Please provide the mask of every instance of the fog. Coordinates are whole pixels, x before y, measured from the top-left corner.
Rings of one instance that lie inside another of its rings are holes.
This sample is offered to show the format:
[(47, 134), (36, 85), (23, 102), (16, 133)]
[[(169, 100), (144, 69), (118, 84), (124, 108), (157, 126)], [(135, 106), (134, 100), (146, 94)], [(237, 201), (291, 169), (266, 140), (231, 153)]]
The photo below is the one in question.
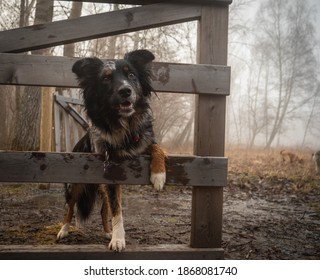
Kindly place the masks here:
[(290, 1), (273, 0), (267, 1), (251, 1), (239, 0), (233, 2), (230, 9), (229, 58), (229, 64), (232, 69), (232, 75), (231, 94), (228, 101), (227, 144), (232, 145), (240, 145), (249, 147), (258, 146), (266, 147), (291, 146), (300, 148), (319, 149), (320, 96), (319, 73), (320, 50), (319, 46), (320, 36), (320, 22), (319, 18), (320, 2), (315, 0), (303, 1), (298, 0)]

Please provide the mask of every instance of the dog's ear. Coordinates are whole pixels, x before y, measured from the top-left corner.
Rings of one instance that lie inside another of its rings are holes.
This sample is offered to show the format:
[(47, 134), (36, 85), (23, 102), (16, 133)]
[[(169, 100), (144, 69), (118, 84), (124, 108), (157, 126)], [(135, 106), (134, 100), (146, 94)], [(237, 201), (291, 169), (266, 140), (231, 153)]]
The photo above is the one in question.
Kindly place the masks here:
[(95, 81), (98, 76), (100, 71), (103, 66), (103, 62), (99, 59), (95, 57), (91, 58), (84, 58), (79, 60), (75, 62), (72, 68), (72, 72), (76, 74), (77, 78), (81, 86), (82, 85), (86, 84), (86, 81)]
[(125, 55), (124, 59), (128, 61), (135, 67), (142, 70), (143, 69), (147, 69), (149, 65), (155, 58), (155, 57), (150, 51), (146, 50), (137, 50), (130, 52)]

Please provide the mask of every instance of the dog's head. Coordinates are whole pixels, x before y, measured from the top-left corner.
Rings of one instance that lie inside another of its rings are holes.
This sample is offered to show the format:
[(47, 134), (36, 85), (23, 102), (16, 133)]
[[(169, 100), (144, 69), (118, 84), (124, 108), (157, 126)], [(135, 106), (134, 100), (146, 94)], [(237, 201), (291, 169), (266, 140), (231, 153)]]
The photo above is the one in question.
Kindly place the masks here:
[(136, 50), (125, 55), (124, 59), (112, 61), (103, 61), (97, 58), (86, 58), (79, 60), (73, 65), (72, 70), (76, 75), (80, 85), (83, 90), (83, 95), (87, 112), (94, 124), (105, 119), (124, 117), (129, 117), (148, 104), (148, 100), (153, 90), (150, 84), (150, 73), (149, 69), (150, 62), (154, 59), (154, 55), (150, 51), (144, 50)]

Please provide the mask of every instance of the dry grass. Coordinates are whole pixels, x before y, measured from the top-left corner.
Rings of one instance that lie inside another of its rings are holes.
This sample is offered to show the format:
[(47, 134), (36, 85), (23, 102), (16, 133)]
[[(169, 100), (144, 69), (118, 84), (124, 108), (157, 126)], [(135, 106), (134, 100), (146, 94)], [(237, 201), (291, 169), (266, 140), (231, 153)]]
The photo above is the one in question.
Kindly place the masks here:
[(229, 159), (229, 180), (231, 184), (236, 185), (238, 184), (245, 185), (257, 184), (262, 185), (267, 183), (276, 185), (283, 184), (289, 186), (294, 190), (304, 191), (307, 192), (315, 188), (320, 187), (320, 175), (316, 173), (310, 152), (293, 151), (299, 158), (303, 159), (303, 163), (296, 162), (290, 163), (287, 159), (284, 163), (280, 154), (280, 150), (270, 150), (256, 149), (252, 150), (238, 149), (230, 149), (226, 151), (226, 155)]

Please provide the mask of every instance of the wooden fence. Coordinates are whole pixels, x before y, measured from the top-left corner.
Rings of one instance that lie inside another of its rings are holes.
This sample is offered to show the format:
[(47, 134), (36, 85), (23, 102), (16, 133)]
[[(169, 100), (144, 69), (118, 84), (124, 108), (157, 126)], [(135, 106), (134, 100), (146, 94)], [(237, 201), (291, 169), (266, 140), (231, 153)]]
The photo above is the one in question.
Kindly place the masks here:
[[(193, 65), (166, 63), (154, 63), (153, 69), (154, 75), (153, 86), (157, 92), (177, 92), (197, 94), (195, 129), (195, 157), (181, 157), (169, 156), (167, 163), (168, 174), (167, 185), (193, 185), (192, 198), (191, 236), (189, 245), (165, 245), (142, 247), (130, 247), (123, 253), (106, 252), (105, 246), (0, 246), (0, 259), (159, 259), (223, 259), (222, 238), (222, 222), (223, 188), (227, 183), (227, 160), (224, 156), (226, 99), (230, 88), (230, 68), (225, 66), (227, 61), (228, 9), (231, 0), (147, 1), (124, 0), (114, 1), (101, 0), (96, 2), (132, 4), (142, 4), (142, 6), (123, 10), (50, 23), (0, 32), (0, 84), (49, 86), (54, 87), (78, 87), (70, 68), (77, 58), (28, 55), (16, 53), (85, 40), (194, 20), (199, 20), (198, 45), (198, 64)], [(0, 182), (62, 182), (144, 184), (149, 182), (149, 158), (144, 156), (138, 157), (132, 161), (123, 161), (116, 164), (106, 178), (101, 173), (102, 157), (96, 154), (38, 152), (21, 152), (7, 151), (0, 153)]]
[(89, 127), (89, 125), (84, 114), (83, 103), (80, 99), (79, 91), (72, 89), (70, 90), (65, 90), (58, 92), (54, 92), (54, 139), (55, 147), (54, 151), (59, 152), (71, 152), (74, 146), (78, 141), (82, 137)]

